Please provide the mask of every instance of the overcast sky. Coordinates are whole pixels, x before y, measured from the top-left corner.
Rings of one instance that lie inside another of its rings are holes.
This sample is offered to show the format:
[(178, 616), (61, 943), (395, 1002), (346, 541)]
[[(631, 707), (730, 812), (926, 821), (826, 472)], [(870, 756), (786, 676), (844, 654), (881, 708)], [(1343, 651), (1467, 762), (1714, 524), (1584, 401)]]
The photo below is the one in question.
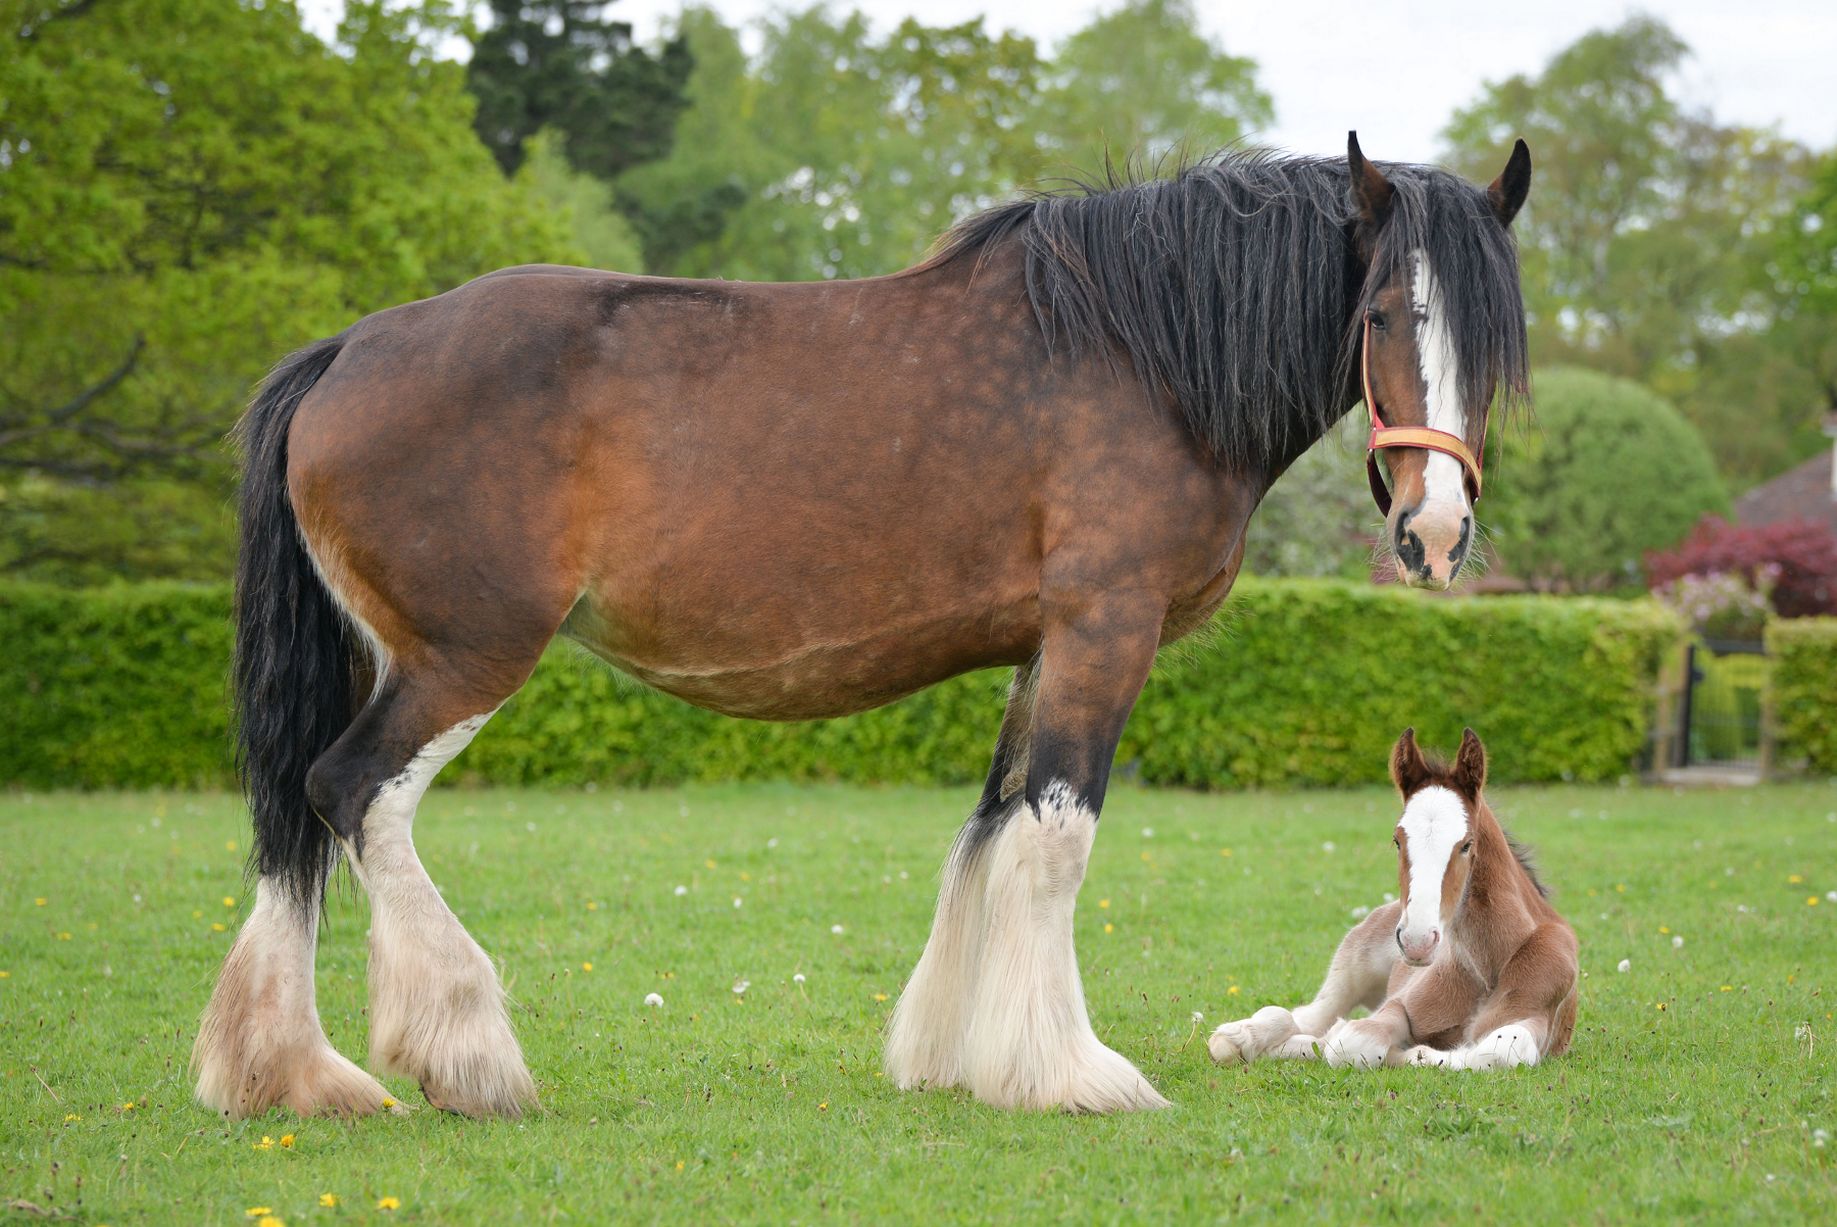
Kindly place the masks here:
[[(1260, 139), (1305, 152), (1343, 150), (1346, 130), (1357, 127), (1367, 153), (1389, 160), (1428, 160), (1437, 153), (1439, 130), (1456, 107), (1473, 99), (1484, 82), (1539, 69), (1552, 54), (1590, 29), (1616, 24), (1631, 10), (1650, 11), (1667, 21), (1695, 51), (1681, 81), (1683, 95), (1727, 122), (1777, 126), (1788, 135), (1821, 149), (1837, 142), (1837, 4), (1830, 0), (1657, 0), (1639, 5), (1612, 0), (1532, 0), (1490, 4), (1473, 0), (1403, 0), (1399, 3), (1330, 3), (1325, 0), (1202, 1), (1196, 5), (1206, 31), (1230, 53), (1255, 59), (1259, 81), (1275, 100), (1276, 121)], [(930, 25), (951, 24), (993, 12), (989, 25), (1032, 35), (1046, 48), (1087, 22), (1093, 13), (1116, 7), (1116, 0), (838, 0), (835, 9), (859, 8), (882, 30), (915, 13)], [(618, 0), (611, 12), (633, 23), (640, 39), (652, 39), (682, 6), (681, 0)], [(737, 24), (787, 6), (780, 0), (713, 0), (711, 6)], [(300, 0), (310, 26), (325, 34), (334, 29), (342, 0)]]

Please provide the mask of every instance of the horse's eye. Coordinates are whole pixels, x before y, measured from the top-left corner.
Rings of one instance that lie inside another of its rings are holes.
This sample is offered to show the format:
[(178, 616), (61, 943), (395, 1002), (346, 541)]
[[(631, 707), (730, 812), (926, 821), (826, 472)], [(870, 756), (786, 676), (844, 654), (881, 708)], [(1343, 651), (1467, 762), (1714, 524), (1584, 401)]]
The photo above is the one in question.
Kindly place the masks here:
[(1466, 855), (1471, 853), (1472, 845), (1471, 840), (1462, 845), (1461, 852)]
[(1376, 308), (1368, 308), (1364, 314), (1368, 323), (1375, 331), (1383, 331), (1386, 327), (1386, 320), (1384, 314)]

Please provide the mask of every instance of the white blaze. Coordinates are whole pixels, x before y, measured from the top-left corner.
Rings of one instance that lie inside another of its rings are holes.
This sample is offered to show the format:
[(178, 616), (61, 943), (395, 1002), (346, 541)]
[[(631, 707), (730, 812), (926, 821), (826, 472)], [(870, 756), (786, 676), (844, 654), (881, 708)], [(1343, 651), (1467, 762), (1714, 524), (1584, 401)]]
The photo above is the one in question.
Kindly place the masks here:
[[(1460, 373), (1457, 353), (1447, 321), (1445, 307), (1433, 269), (1425, 251), (1412, 251), (1412, 309), (1417, 322), (1418, 356), (1426, 393), (1426, 426), (1465, 439), (1465, 414), (1460, 397)], [(1446, 502), (1454, 515), (1465, 516), (1469, 508), (1463, 468), (1454, 457), (1432, 450), (1427, 455), (1423, 512)]]
[(1426, 940), (1429, 934), (1439, 928), (1443, 878), (1454, 850), (1468, 835), (1468, 814), (1459, 796), (1447, 788), (1432, 785), (1415, 793), (1407, 803), (1400, 824), (1410, 865), (1407, 906), (1400, 927), (1406, 943), (1416, 943)]

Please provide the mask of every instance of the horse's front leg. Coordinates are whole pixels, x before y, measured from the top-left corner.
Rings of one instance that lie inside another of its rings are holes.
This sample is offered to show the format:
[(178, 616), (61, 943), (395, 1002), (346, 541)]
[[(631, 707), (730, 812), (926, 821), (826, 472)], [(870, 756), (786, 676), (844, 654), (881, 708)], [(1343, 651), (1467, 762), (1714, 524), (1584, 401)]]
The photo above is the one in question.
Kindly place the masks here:
[(981, 845), (968, 853), (984, 862), (984, 942), (963, 1050), (963, 1079), (978, 1097), (996, 1106), (1101, 1111), (1162, 1107), (1166, 1102), (1128, 1061), (1098, 1041), (1087, 1014), (1073, 943), (1073, 919), (1118, 738), (1153, 661), (1166, 604), (1131, 596), (1086, 598), (1068, 611), (1048, 603), (1024, 788), (993, 824), (980, 831)]

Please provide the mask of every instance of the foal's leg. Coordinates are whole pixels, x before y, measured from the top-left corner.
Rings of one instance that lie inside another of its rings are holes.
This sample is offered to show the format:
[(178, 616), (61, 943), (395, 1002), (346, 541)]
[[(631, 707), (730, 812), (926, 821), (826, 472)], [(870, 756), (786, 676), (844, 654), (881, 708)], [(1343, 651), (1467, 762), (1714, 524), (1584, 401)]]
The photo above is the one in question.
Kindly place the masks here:
[(986, 935), (987, 836), (1001, 827), (1005, 812), (1019, 803), (1013, 796), (1024, 786), (1035, 693), (1037, 660), (1016, 669), (987, 782), (978, 804), (954, 842), (944, 865), (935, 919), (927, 945), (894, 1010), (883, 1063), (894, 1084), (904, 1090), (920, 1086), (947, 1087), (962, 1083), (964, 1042)]
[(508, 1019), (503, 992), (492, 962), (450, 910), (418, 860), (411, 833), (418, 802), (439, 770), (463, 749), (507, 695), (502, 684), (461, 683), (455, 670), (425, 662), (413, 673), (401, 668), (308, 774), (308, 791), (316, 808), (335, 829), (370, 900), (370, 1052), (372, 1068), (416, 1078), (431, 1105), (465, 1114), (515, 1116), (535, 1101), (535, 1089)]
[(1507, 963), (1493, 992), (1480, 1005), (1467, 1029), (1465, 1045), (1446, 1052), (1419, 1046), (1406, 1054), (1410, 1063), (1480, 1071), (1535, 1065), (1554, 1047), (1553, 1025), (1573, 997), (1576, 979), (1574, 936), (1561, 925), (1545, 925), (1536, 930)]
[(376, 1112), (389, 1100), (382, 1084), (334, 1050), (322, 1029), (315, 1007), (314, 959), (321, 904), (317, 897), (304, 901), (277, 879), (263, 878), (257, 882), (254, 905), (222, 969), (194, 1045), (192, 1060), (199, 1101), (229, 1117), (257, 1116), (279, 1103), (305, 1116), (320, 1113), (355, 1115)]
[(1318, 1040), (1356, 1005), (1375, 1010), (1383, 1001), (1387, 984), (1399, 954), (1394, 935), (1402, 903), (1394, 902), (1375, 909), (1348, 933), (1336, 950), (1326, 977), (1312, 1002), (1290, 1010), (1275, 1006), (1264, 1007), (1248, 1018), (1220, 1025), (1207, 1043), (1215, 1062), (1251, 1061), (1263, 1056), (1297, 1058), (1314, 1057)]
[(1153, 659), (1164, 609), (1124, 598), (1100, 598), (1067, 612), (1048, 608), (1023, 803), (1003, 810), (1001, 827), (986, 837), (986, 936), (962, 1062), (966, 1082), (978, 1097), (997, 1106), (1101, 1111), (1162, 1107), (1166, 1103), (1131, 1063), (1099, 1042), (1087, 1015), (1073, 943), (1073, 916), (1118, 738)]

